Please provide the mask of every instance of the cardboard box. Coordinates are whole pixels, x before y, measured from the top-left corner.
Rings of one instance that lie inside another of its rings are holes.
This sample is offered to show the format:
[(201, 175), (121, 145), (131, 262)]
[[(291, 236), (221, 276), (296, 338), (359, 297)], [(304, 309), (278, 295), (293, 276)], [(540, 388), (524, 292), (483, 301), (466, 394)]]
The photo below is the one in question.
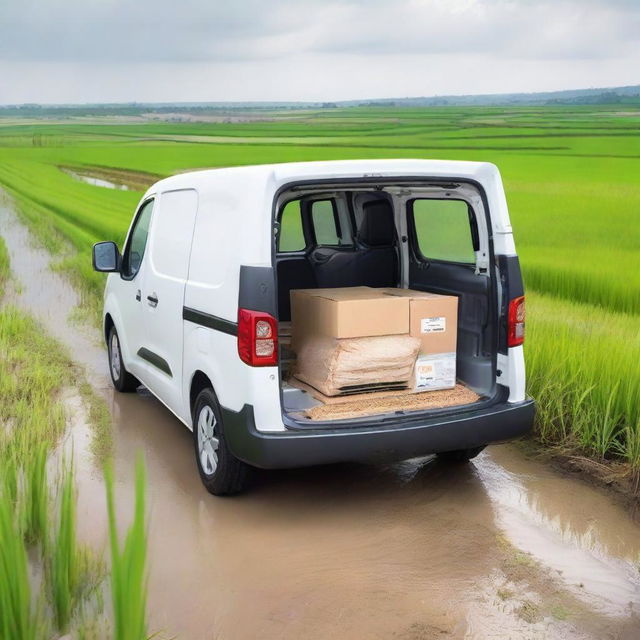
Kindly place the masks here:
[(456, 360), (457, 336), (458, 297), (406, 289), (390, 289), (383, 290), (387, 295), (410, 299), (410, 335), (420, 339), (421, 345), (414, 371), (414, 389), (418, 391), (450, 389), (456, 386)]
[(419, 338), (421, 342), (420, 353), (427, 355), (445, 353), (455, 353), (457, 346), (457, 332), (458, 300), (456, 296), (438, 294), (405, 289), (384, 288), (379, 290), (392, 297), (398, 297), (409, 300), (409, 332), (411, 336)]
[(451, 389), (456, 386), (456, 352), (448, 353), (426, 355), (422, 354), (418, 355), (415, 363), (414, 374), (415, 379), (414, 388), (417, 391), (431, 391), (436, 390)]
[(313, 289), (291, 290), (292, 329), (292, 347), (296, 351), (309, 336), (325, 336), (339, 339), (348, 338), (409, 334), (409, 310), (410, 300), (404, 297), (387, 295), (384, 290), (365, 287), (349, 287), (347, 288)]
[[(386, 288), (351, 287), (343, 288), (291, 290), (292, 323), (291, 348), (297, 353), (302, 379), (317, 387), (331, 387), (331, 393), (336, 393), (338, 386), (325, 384), (315, 379), (314, 368), (322, 369), (315, 354), (327, 337), (336, 340), (329, 349), (322, 350), (322, 359), (329, 359), (336, 371), (331, 370), (328, 375), (333, 376), (339, 371), (348, 370), (348, 361), (336, 360), (334, 355), (340, 352), (340, 340), (381, 336), (410, 336), (420, 340), (419, 353), (412, 375), (412, 387), (417, 391), (455, 388), (456, 380), (456, 361), (458, 297), (406, 289)], [(373, 369), (380, 367), (380, 382), (397, 380), (382, 360), (377, 365), (374, 358)]]

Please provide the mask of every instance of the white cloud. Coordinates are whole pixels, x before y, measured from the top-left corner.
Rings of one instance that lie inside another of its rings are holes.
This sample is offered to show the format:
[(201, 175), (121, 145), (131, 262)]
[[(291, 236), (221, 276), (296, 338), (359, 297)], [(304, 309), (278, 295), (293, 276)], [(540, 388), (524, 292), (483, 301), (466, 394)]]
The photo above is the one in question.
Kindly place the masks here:
[(211, 0), (88, 0), (4, 0), (0, 5), (0, 102), (43, 101), (47, 102), (149, 100), (307, 100), (534, 90), (634, 84), (640, 81), (640, 2), (627, 0), (239, 0), (230, 4)]

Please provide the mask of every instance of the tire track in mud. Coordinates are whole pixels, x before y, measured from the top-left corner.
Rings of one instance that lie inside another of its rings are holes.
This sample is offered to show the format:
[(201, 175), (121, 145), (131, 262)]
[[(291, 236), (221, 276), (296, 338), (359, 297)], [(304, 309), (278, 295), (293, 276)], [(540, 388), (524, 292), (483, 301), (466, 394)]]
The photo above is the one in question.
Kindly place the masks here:
[[(67, 346), (73, 360), (85, 368), (90, 383), (107, 400), (114, 422), (117, 505), (124, 525), (132, 509), (133, 468), (137, 451), (143, 449), (148, 467), (150, 512), (149, 560), (150, 564), (149, 605), (151, 628), (184, 638), (327, 638), (513, 638), (636, 638), (640, 636), (640, 528), (607, 495), (570, 477), (565, 477), (537, 461), (527, 460), (513, 445), (491, 447), (468, 465), (450, 466), (429, 458), (382, 466), (346, 465), (259, 474), (248, 494), (232, 499), (213, 499), (200, 484), (193, 459), (192, 434), (148, 393), (114, 394), (98, 330), (68, 322), (68, 315), (81, 299), (65, 279), (50, 269), (51, 256), (35, 246), (6, 198), (0, 201), (0, 232), (8, 245), (13, 273), (19, 283), (8, 300), (39, 318), (46, 330)], [(79, 406), (70, 433), (78, 468), (80, 536), (99, 546), (107, 538), (102, 474), (89, 452), (90, 430)]]

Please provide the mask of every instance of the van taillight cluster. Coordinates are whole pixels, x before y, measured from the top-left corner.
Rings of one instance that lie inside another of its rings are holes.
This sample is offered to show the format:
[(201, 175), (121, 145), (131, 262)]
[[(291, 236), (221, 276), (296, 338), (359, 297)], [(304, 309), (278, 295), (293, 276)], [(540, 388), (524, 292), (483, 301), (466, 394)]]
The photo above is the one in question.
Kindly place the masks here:
[(523, 344), (525, 333), (525, 296), (512, 299), (509, 304), (508, 315), (508, 337), (507, 341), (508, 347), (515, 347)]
[(261, 312), (240, 308), (238, 315), (238, 352), (242, 361), (251, 366), (272, 366), (278, 363), (277, 339), (277, 321), (271, 315)]

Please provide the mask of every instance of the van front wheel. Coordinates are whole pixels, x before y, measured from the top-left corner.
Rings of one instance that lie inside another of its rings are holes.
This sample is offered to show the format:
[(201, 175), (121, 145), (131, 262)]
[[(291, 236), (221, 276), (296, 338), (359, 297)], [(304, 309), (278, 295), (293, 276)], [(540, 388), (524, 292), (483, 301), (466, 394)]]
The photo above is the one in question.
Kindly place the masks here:
[(125, 369), (118, 333), (113, 325), (109, 331), (108, 344), (108, 352), (109, 368), (112, 382), (116, 390), (120, 392), (134, 392), (141, 383), (131, 374)]
[(237, 459), (230, 451), (225, 440), (220, 409), (213, 390), (207, 388), (201, 391), (196, 398), (193, 413), (193, 430), (196, 460), (201, 479), (206, 489), (211, 493), (218, 496), (235, 494), (241, 492), (245, 488), (249, 473), (249, 466)]

